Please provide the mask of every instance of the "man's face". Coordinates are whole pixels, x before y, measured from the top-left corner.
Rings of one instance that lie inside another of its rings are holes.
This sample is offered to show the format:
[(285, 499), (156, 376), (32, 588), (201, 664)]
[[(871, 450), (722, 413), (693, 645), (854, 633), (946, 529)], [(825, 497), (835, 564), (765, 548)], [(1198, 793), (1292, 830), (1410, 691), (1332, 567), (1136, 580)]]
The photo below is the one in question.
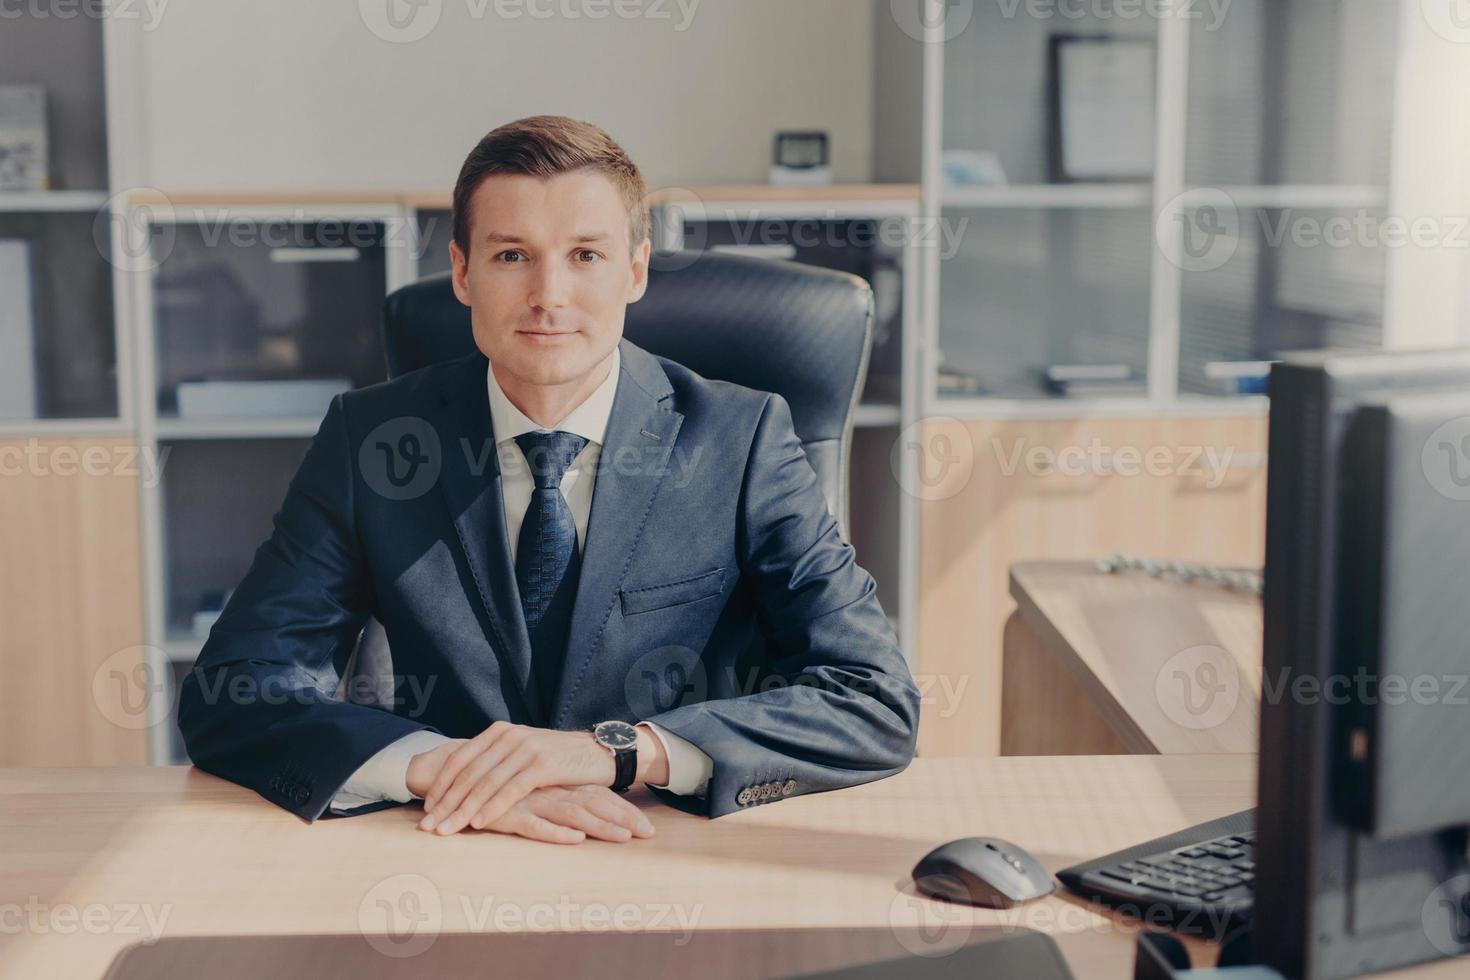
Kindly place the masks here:
[(634, 253), (629, 247), (629, 215), (613, 182), (601, 173), (580, 170), (546, 180), (528, 175), (494, 175), (483, 180), (470, 199), (469, 256), (451, 243), (454, 289), (459, 300), (471, 308), (475, 343), (497, 368), (525, 385), (561, 385), (577, 381), (602, 363), (621, 340), (627, 304), (640, 299), (646, 287), (650, 243), (645, 239)]

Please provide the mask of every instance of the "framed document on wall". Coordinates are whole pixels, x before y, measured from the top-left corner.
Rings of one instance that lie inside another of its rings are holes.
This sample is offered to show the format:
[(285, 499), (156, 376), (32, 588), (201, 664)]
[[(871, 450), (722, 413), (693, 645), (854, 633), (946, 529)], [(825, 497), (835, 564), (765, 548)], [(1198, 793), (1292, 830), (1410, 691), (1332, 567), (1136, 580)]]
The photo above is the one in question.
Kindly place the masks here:
[(1058, 182), (1089, 181), (1147, 181), (1153, 175), (1155, 109), (1155, 46), (1150, 39), (1096, 35), (1055, 35), (1050, 39), (1049, 64), (1051, 104), (1051, 178)]

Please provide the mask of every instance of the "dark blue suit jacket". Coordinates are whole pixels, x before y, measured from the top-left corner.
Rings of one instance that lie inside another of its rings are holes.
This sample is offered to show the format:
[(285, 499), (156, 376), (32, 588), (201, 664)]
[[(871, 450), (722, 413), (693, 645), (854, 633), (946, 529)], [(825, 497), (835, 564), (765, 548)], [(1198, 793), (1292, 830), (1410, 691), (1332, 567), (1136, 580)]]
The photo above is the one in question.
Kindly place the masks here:
[[(479, 352), (335, 398), (263, 543), (180, 689), (179, 725), (195, 765), (250, 788), (309, 821), (317, 819), (353, 772), (384, 746), (417, 729), (470, 738), (496, 721), (572, 730), (606, 719), (649, 720), (691, 741), (713, 759), (713, 774), (703, 800), (654, 791), (673, 806), (717, 817), (743, 807), (879, 779), (903, 770), (914, 755), (920, 697), (868, 576), (837, 529), (781, 397), (705, 378), (624, 341), (620, 376), (596, 479), (565, 663), (551, 715), (537, 703), (531, 653), (510, 558), (486, 382), (487, 359)], [(389, 709), (336, 699), (333, 692), (370, 614), (383, 624), (392, 654), (394, 695)]]

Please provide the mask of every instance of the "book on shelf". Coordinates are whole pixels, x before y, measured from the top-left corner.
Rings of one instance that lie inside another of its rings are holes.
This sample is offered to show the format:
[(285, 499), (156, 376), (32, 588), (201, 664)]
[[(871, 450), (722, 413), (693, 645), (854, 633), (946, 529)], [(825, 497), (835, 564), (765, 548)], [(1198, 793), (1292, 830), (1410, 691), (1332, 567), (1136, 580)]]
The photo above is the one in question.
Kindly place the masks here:
[(48, 142), (45, 88), (41, 84), (0, 84), (0, 191), (41, 191), (49, 189)]
[(37, 363), (35, 353), (35, 305), (30, 241), (22, 239), (0, 239), (0, 418), (35, 418), (39, 413), (36, 382)]

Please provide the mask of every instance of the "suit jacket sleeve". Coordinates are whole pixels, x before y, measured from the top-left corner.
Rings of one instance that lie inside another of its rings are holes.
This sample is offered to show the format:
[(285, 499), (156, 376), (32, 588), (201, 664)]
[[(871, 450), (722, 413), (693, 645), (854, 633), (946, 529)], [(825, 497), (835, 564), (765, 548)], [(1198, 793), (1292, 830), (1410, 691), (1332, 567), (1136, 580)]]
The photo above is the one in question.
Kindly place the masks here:
[[(276, 515), (272, 536), (258, 549), (248, 573), (232, 595), (180, 690), (178, 717), (186, 747), (195, 766), (250, 788), (308, 821), (317, 820), (350, 776), (379, 750), (409, 733), (429, 727), (380, 709), (336, 700), (333, 694), (372, 607), (372, 587), (354, 519), (354, 461), (344, 398), (335, 397)], [(353, 811), (360, 814), (395, 804), (387, 802)]]
[(877, 600), (873, 579), (855, 562), (853, 548), (844, 541), (794, 429), (788, 405), (780, 396), (770, 395), (758, 424), (743, 482), (737, 544), (742, 576), (751, 581), (770, 656), (769, 673), (778, 683), (763, 682), (758, 693), (685, 705), (646, 719), (690, 741), (714, 760), (705, 801), (652, 791), (672, 806), (717, 817), (735, 810), (804, 793), (836, 789), (886, 777), (904, 769), (914, 756), (920, 697), (892, 629)]

